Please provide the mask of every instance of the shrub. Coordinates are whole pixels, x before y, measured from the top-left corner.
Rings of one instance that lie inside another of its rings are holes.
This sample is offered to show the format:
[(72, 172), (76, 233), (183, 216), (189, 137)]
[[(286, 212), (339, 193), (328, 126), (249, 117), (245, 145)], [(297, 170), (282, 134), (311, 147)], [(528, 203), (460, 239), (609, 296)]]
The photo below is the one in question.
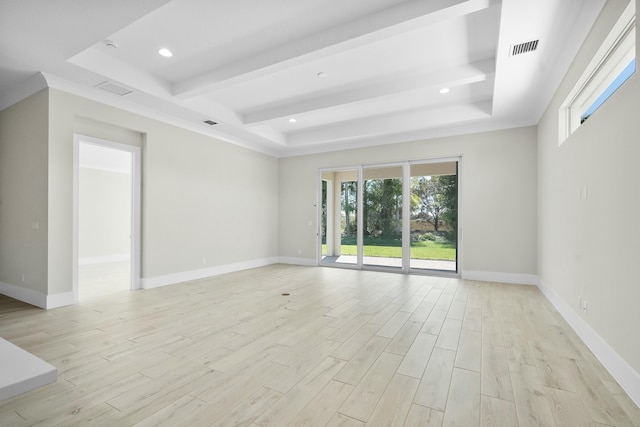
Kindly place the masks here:
[(435, 241), (437, 240), (437, 236), (430, 232), (428, 232), (423, 234), (419, 236), (419, 241)]

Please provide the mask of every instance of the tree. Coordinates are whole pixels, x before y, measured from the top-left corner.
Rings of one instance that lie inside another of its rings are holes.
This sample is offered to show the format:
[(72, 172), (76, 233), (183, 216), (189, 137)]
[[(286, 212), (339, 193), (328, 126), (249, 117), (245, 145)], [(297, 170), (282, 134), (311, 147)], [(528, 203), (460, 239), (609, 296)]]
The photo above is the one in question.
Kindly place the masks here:
[(441, 227), (445, 223), (455, 230), (457, 221), (457, 175), (443, 175), (441, 176), (424, 176), (412, 178), (412, 195), (416, 195), (420, 198), (420, 202), (417, 216), (431, 223), (434, 227), (435, 231), (440, 231)]
[(366, 180), (364, 183), (365, 190), (363, 199), (364, 205), (364, 218), (367, 232), (376, 231), (380, 232), (382, 236), (390, 237), (397, 233), (396, 225), (401, 215), (402, 199), (402, 179), (393, 178), (391, 179), (378, 179)]
[(439, 177), (443, 197), (442, 202), (445, 210), (442, 216), (443, 221), (450, 227), (453, 233), (454, 237), (457, 236), (457, 220), (458, 216), (457, 212), (458, 202), (457, 198), (458, 196), (458, 184), (457, 175), (444, 175)]

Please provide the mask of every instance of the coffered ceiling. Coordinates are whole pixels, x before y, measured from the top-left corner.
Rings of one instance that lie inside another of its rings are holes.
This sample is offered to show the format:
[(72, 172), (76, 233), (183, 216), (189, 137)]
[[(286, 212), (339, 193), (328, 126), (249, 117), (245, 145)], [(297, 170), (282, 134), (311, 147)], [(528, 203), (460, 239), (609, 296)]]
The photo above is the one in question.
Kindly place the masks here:
[[(140, 0), (3, 0), (0, 4), (0, 108), (18, 100), (38, 78), (46, 84), (270, 154), (284, 156), (536, 124), (605, 1), (601, 0)], [(170, 49), (172, 57), (158, 55), (161, 48)]]

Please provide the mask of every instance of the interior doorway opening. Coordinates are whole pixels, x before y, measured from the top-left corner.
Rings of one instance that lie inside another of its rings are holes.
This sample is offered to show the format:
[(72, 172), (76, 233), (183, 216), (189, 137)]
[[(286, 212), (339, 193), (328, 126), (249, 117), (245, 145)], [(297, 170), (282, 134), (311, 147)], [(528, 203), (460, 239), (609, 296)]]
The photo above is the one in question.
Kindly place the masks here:
[(83, 136), (76, 136), (75, 147), (74, 200), (74, 292), (76, 301), (80, 301), (138, 288), (139, 266), (138, 247), (139, 237), (139, 148)]

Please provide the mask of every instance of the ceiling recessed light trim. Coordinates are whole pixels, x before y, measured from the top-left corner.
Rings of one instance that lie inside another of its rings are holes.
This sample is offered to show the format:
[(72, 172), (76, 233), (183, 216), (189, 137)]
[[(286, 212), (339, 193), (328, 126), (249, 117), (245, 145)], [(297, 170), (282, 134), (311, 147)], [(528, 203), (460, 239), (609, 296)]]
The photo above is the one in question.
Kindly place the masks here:
[(325, 72), (318, 72), (317, 75), (318, 78), (325, 78), (329, 75)]
[(442, 94), (446, 94), (450, 92), (450, 89), (445, 87), (445, 88), (440, 89), (439, 93), (440, 92)]
[(297, 119), (292, 117), (293, 118), (289, 118), (289, 122), (292, 123), (296, 123), (297, 121)]
[(172, 57), (173, 55), (173, 53), (167, 48), (162, 48), (158, 49), (158, 54), (164, 57)]

